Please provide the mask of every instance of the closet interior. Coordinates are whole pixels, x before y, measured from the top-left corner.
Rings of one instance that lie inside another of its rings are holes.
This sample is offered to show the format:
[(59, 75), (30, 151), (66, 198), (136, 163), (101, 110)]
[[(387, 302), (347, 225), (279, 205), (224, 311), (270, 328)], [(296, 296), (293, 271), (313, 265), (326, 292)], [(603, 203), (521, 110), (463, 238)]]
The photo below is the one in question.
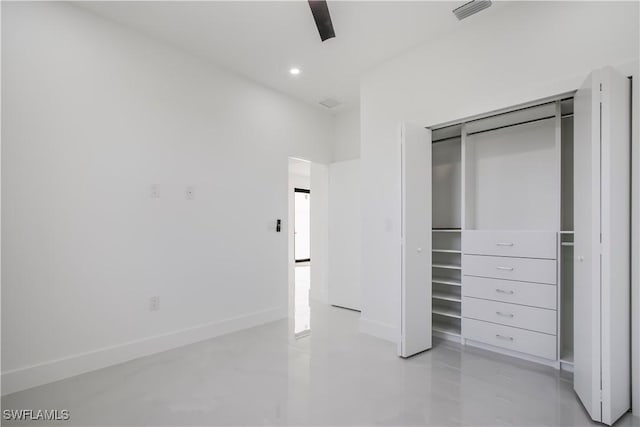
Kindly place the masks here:
[(432, 129), (432, 331), (434, 336), (476, 345), (572, 370), (573, 301), (573, 100), (570, 95), (562, 98)]
[(461, 334), (462, 270), (461, 233), (462, 229), (461, 210), (462, 201), (461, 162), (461, 136), (462, 124), (433, 131), (432, 156), (432, 316), (432, 327), (435, 334), (460, 338)]
[(593, 71), (576, 91), (519, 106), (427, 128), (406, 123), (401, 127), (402, 185), (402, 259), (399, 356), (407, 357), (432, 348), (434, 336), (574, 372), (573, 388), (593, 420), (612, 425), (630, 406), (630, 275), (630, 220), (631, 80), (610, 66)]

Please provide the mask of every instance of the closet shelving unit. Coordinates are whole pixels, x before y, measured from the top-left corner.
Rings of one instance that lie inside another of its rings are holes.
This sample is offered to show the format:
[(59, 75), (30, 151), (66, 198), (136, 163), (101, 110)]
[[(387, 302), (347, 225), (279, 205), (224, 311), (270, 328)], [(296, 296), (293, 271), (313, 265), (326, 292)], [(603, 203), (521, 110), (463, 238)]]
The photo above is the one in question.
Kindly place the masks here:
[[(466, 342), (462, 327), (464, 296), (470, 292), (463, 289), (463, 277), (468, 274), (463, 267), (463, 236), (473, 231), (512, 230), (516, 232), (557, 231), (557, 283), (554, 287), (557, 294), (557, 303), (547, 305), (546, 309), (555, 310), (557, 325), (555, 358), (562, 368), (571, 370), (573, 365), (573, 157), (573, 98), (569, 95), (564, 98), (531, 105), (432, 130), (432, 183), (432, 327), (434, 334), (452, 340)], [(540, 152), (529, 159), (523, 165), (521, 158), (532, 152)], [(526, 184), (518, 188), (510, 182)], [(528, 188), (529, 195), (522, 193), (522, 188)]]
[(406, 358), (433, 347), (432, 335), (562, 369), (574, 371), (573, 389), (593, 420), (611, 425), (630, 408), (629, 238), (630, 186), (630, 79), (609, 66), (592, 72), (577, 91), (427, 128), (405, 122), (401, 129), (403, 229), (399, 355)]
[(461, 236), (462, 232), (461, 221), (461, 126), (455, 126), (433, 132), (432, 149), (432, 227), (432, 327), (433, 333), (447, 339), (461, 340), (461, 281), (462, 263)]

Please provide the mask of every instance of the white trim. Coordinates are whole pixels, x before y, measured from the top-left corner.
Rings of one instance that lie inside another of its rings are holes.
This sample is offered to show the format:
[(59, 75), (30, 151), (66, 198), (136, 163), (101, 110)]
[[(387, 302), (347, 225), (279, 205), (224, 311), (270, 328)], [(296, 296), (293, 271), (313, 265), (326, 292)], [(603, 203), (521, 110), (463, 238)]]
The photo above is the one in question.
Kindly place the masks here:
[(554, 360), (546, 359), (524, 353), (519, 352), (510, 350), (484, 343), (468, 339), (465, 339), (465, 345), (482, 349), (490, 351), (512, 357), (540, 364), (551, 367), (556, 369), (560, 369), (560, 361)]
[(99, 349), (31, 366), (20, 368), (2, 373), (2, 395), (12, 393), (124, 362), (208, 339), (255, 326), (286, 318), (287, 314), (287, 307), (278, 307), (216, 322), (208, 323), (185, 329)]
[(560, 361), (560, 365), (559, 369), (562, 371), (570, 372), (573, 373), (574, 371), (574, 366), (572, 362), (568, 362), (561, 360)]
[(438, 338), (442, 340), (453, 342), (463, 345), (464, 345), (463, 340), (461, 335), (455, 335), (433, 330), (432, 332), (432, 336)]
[(399, 335), (399, 331), (392, 325), (368, 319), (361, 317), (359, 321), (359, 332), (376, 337), (391, 342), (396, 343)]

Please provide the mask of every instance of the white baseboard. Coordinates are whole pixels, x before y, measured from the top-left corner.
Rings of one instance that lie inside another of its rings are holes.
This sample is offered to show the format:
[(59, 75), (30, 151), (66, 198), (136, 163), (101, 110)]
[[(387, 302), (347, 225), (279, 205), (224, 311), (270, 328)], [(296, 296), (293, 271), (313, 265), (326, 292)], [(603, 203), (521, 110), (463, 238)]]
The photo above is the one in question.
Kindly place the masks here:
[(560, 369), (559, 361), (547, 359), (511, 350), (476, 341), (468, 339), (464, 339), (464, 345), (474, 347), (512, 357), (548, 366), (556, 369)]
[(384, 323), (361, 317), (359, 321), (359, 331), (366, 334), (395, 343), (397, 343), (398, 339), (398, 334), (395, 327), (389, 324)]
[(124, 362), (212, 338), (218, 336), (282, 319), (287, 317), (287, 307), (281, 307), (266, 310), (220, 321), (208, 323), (189, 328), (91, 351), (36, 365), (21, 368), (1, 373), (2, 395), (12, 393)]

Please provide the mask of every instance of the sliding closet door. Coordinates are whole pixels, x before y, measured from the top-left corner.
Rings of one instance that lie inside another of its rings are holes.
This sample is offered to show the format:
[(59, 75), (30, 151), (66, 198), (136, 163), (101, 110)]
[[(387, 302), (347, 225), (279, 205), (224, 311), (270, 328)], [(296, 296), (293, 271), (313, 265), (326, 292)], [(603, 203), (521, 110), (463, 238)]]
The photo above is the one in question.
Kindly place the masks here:
[(431, 288), (431, 238), (432, 216), (431, 193), (432, 170), (431, 149), (431, 131), (418, 126), (405, 124), (401, 129), (402, 171), (402, 269), (401, 292), (401, 333), (399, 349), (399, 356), (408, 357), (432, 347)]
[(596, 421), (611, 424), (629, 408), (629, 273), (629, 96), (627, 79), (611, 69), (594, 71), (577, 92), (574, 99), (574, 228), (575, 232), (574, 291), (574, 389), (591, 417)]

